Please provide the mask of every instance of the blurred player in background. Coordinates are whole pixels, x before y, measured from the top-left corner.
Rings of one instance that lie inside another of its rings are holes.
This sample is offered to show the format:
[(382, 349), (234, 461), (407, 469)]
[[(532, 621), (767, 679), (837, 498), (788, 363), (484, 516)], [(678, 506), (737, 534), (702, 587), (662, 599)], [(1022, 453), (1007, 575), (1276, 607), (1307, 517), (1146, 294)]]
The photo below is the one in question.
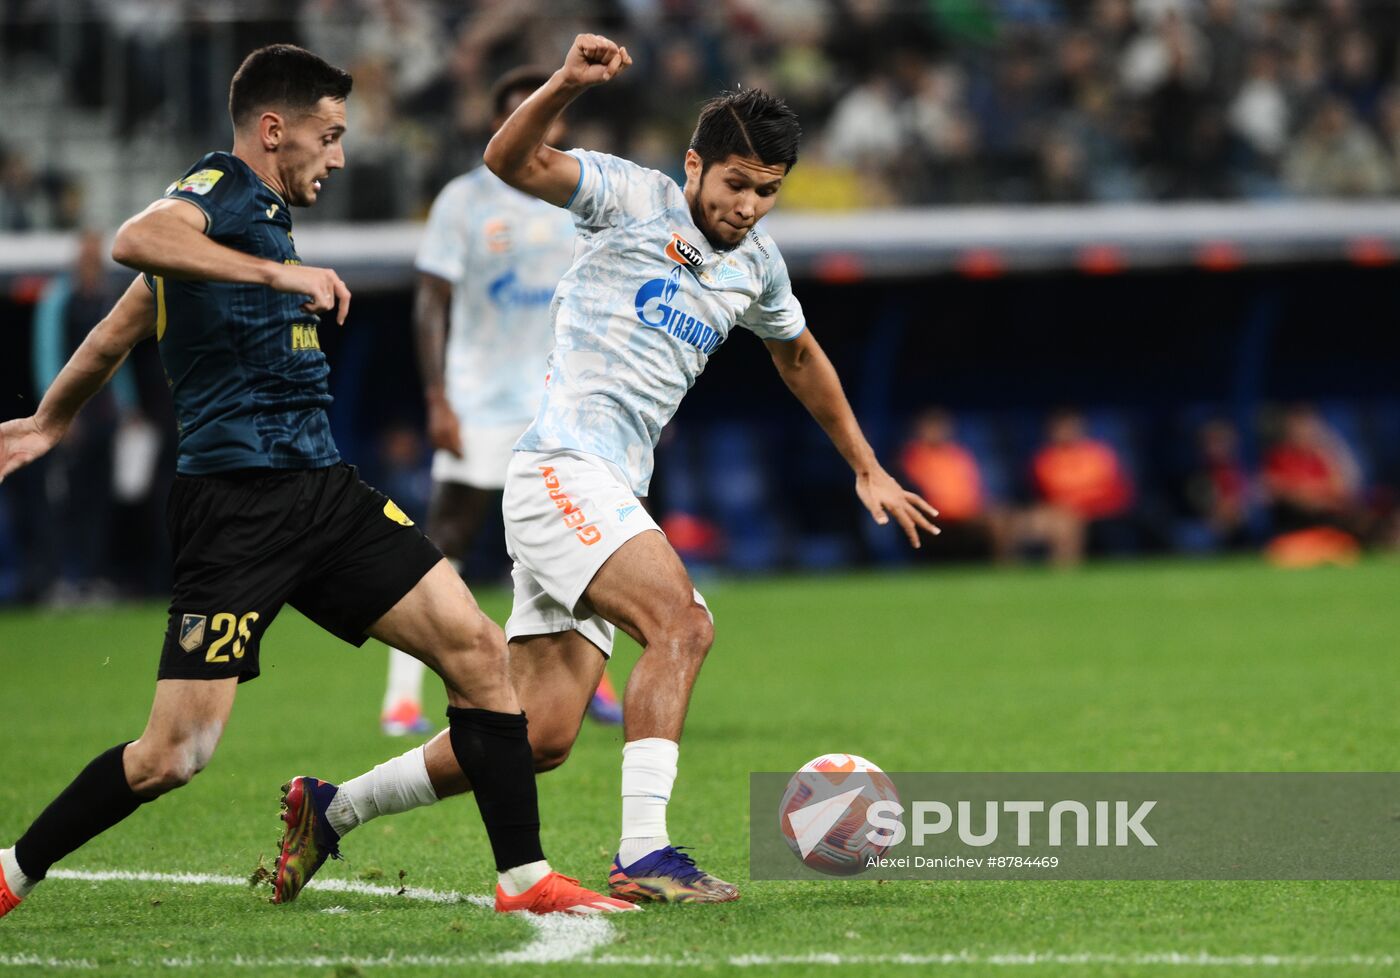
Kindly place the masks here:
[[(507, 626), (513, 679), (530, 716), (537, 771), (556, 767), (568, 757), (620, 626), (644, 648), (625, 692), (621, 839), (608, 884), (613, 895), (632, 901), (720, 903), (738, 898), (738, 889), (702, 870), (667, 837), (666, 809), (676, 778), (680, 738), (694, 681), (713, 640), (713, 619), (679, 558), (639, 501), (649, 486), (655, 442), (709, 357), (737, 325), (762, 337), (783, 380), (818, 421), (855, 472), (857, 495), (878, 523), (895, 519), (915, 548), (936, 511), (885, 473), (856, 422), (834, 369), (809, 331), (774, 242), (754, 225), (772, 208), (783, 179), (797, 159), (797, 118), (783, 102), (758, 90), (723, 95), (705, 104), (685, 159), (685, 189), (663, 174), (606, 154), (552, 149), (545, 138), (566, 107), (587, 88), (609, 81), (632, 62), (626, 51), (601, 35), (579, 35), (561, 68), (503, 124), (487, 148), (485, 163), (506, 182), (572, 213), (581, 238), (574, 263), (555, 292), (555, 343), (545, 395), (534, 422), (516, 445), (503, 494), (507, 541), (514, 562), (514, 607)], [(472, 787), (439, 735), (423, 751), (427, 770), (405, 788), (385, 764), (340, 786), (351, 797), (356, 822), (323, 827), (326, 846), (360, 823)]]
[[(48, 458), (43, 483), (49, 512), (35, 522), (44, 542), (34, 569), (46, 585), (43, 594), (45, 601), (59, 606), (115, 596), (111, 561), (108, 549), (113, 511), (113, 440), (121, 424), (140, 407), (132, 367), (126, 364), (92, 400)], [(89, 231), (80, 235), (77, 259), (69, 272), (51, 279), (35, 308), (32, 331), (34, 390), (46, 391), (95, 323), (101, 320), (119, 295), (109, 286), (101, 234)]]
[[(420, 273), (414, 309), (415, 337), (425, 389), (430, 438), (436, 450), (433, 461), (434, 491), (428, 519), (428, 534), (460, 572), (490, 507), (499, 507), (512, 447), (536, 415), (553, 341), (551, 302), (555, 287), (573, 261), (575, 229), (568, 213), (510, 187), (483, 166), (449, 182), (434, 202), (415, 264)], [(391, 648), (388, 681), (381, 713), (381, 728), (389, 735), (421, 734), (432, 728), (422, 711), (423, 662)], [(551, 71), (526, 67), (504, 74), (492, 90), (493, 132), (534, 91), (549, 80)], [(588, 710), (599, 722), (621, 723), (621, 708), (605, 674)], [(561, 119), (550, 132), (550, 143), (559, 144), (566, 133)]]
[[(35, 416), (0, 424), (0, 478), (48, 453), (71, 427), (76, 413), (109, 381), (135, 344), (154, 333), (179, 417), (179, 477), (170, 494), (168, 522), (175, 559), (172, 601), (150, 718), (139, 740), (116, 745), (94, 759), (10, 848), (0, 849), (0, 916), (14, 909), (61, 859), (161, 795), (185, 785), (210, 761), (231, 711), (237, 687), (260, 673), (260, 640), (285, 603), (290, 604), (324, 629), (357, 647), (373, 636), (429, 661), (448, 688), (451, 748), (472, 780), (499, 874), (495, 907), (503, 911), (594, 913), (633, 909), (553, 872), (543, 857), (527, 724), (508, 676), (505, 640), (437, 549), (387, 497), (361, 482), (337, 452), (327, 416), (329, 367), (318, 340), (319, 312), (347, 316), (351, 294), (334, 271), (302, 265), (293, 243), (290, 207), (315, 204), (323, 181), (343, 166), (350, 75), (299, 47), (277, 44), (251, 53), (233, 76), (228, 104), (235, 131), (233, 152), (209, 152), (168, 189), (164, 197), (124, 224), (113, 243), (113, 258), (143, 272), (76, 351), (46, 393)], [(305, 777), (284, 785), (286, 829), (275, 875), (274, 901), (290, 900), (335, 848), (319, 846), (306, 815), (335, 789)], [(315, 691), (302, 689), (286, 700), (289, 718)]]

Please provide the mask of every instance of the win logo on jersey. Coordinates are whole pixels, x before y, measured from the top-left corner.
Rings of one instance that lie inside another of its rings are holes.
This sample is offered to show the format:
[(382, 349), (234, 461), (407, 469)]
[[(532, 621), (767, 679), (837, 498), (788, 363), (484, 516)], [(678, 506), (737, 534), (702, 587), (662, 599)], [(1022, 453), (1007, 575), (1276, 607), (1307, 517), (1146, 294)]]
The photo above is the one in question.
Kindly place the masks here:
[(672, 241), (666, 245), (664, 252), (667, 257), (681, 265), (688, 265), (698, 268), (706, 263), (701, 251), (677, 233), (672, 232)]
[(650, 279), (640, 287), (635, 298), (635, 310), (640, 321), (647, 326), (661, 329), (708, 355), (719, 346), (723, 338), (714, 328), (688, 312), (674, 301), (680, 290), (682, 269), (679, 265), (671, 269), (666, 278)]

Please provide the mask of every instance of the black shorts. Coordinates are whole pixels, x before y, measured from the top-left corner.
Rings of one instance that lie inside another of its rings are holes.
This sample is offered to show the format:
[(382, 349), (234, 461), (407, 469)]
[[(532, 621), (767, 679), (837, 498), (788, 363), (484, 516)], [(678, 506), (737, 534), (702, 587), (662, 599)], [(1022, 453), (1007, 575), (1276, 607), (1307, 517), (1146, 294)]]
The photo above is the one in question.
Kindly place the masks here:
[(167, 521), (174, 558), (174, 584), (167, 631), (158, 672), (159, 679), (219, 679), (237, 675), (241, 683), (259, 676), (259, 641), (284, 604), (289, 604), (326, 630), (356, 647), (366, 642), (365, 630), (405, 596), (443, 556), (387, 496), (361, 482), (354, 467), (342, 463), (315, 470), (251, 470), (214, 476), (177, 478), (168, 497)]

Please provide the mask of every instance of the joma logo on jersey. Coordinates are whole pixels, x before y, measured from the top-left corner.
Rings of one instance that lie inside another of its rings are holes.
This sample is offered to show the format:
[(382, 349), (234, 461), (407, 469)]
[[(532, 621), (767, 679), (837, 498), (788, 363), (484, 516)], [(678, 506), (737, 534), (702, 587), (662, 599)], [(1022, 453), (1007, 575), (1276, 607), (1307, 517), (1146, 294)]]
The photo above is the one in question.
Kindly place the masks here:
[(294, 324), (291, 328), (291, 347), (293, 351), (312, 350), (320, 350), (318, 331), (316, 326), (312, 324)]
[(672, 239), (666, 246), (664, 250), (665, 255), (681, 265), (688, 265), (698, 268), (706, 263), (701, 251), (677, 233), (672, 232)]
[(565, 525), (575, 530), (576, 537), (586, 546), (591, 546), (601, 539), (602, 533), (596, 525), (587, 521), (587, 517), (562, 488), (556, 470), (550, 466), (539, 466), (545, 487), (548, 491), (549, 497), (560, 511)]
[(707, 355), (713, 352), (724, 339), (718, 331), (673, 302), (680, 289), (682, 267), (675, 266), (665, 279), (654, 279), (642, 284), (635, 297), (635, 310), (640, 321), (647, 326), (663, 329), (671, 335), (691, 345)]

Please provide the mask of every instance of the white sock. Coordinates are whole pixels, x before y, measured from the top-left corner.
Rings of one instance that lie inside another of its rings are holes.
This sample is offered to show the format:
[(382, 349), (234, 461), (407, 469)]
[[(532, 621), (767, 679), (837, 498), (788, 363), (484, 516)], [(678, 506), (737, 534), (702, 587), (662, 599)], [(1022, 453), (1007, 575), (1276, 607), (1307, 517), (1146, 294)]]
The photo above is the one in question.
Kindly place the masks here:
[(507, 896), (518, 896), (535, 885), (552, 871), (547, 861), (541, 860), (502, 871), (498, 875), (498, 884)]
[(13, 847), (6, 849), (0, 850), (0, 871), (3, 875), (5, 884), (16, 897), (22, 899), (26, 897), (33, 889), (37, 885), (37, 881), (32, 881), (26, 876), (16, 860)]
[(669, 845), (666, 822), (666, 811), (677, 774), (679, 745), (675, 742), (661, 738), (647, 738), (624, 744), (621, 785), (622, 801), (622, 829), (618, 857), (622, 866), (626, 867), (651, 852)]
[(382, 711), (386, 715), (405, 700), (421, 706), (423, 678), (426, 668), (422, 662), (392, 647), (389, 652), (389, 671)]
[(428, 775), (425, 751), (427, 745), (423, 745), (380, 764), (369, 772), (343, 783), (327, 808), (327, 818), (332, 828), (342, 837), (354, 828), (382, 815), (395, 814), (432, 804), (439, 800)]

